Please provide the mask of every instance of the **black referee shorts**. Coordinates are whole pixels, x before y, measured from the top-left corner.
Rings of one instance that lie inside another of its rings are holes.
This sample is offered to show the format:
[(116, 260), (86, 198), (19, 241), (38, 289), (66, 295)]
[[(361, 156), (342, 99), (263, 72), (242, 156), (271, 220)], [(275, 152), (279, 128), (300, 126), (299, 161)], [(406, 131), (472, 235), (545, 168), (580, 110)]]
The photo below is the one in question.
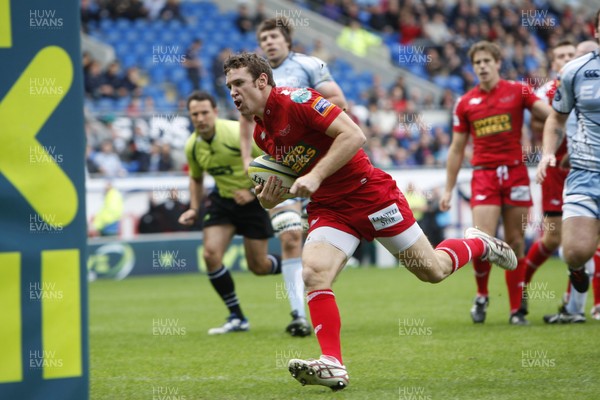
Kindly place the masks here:
[(212, 192), (209, 196), (209, 201), (203, 221), (203, 227), (207, 227), (217, 225), (228, 225), (230, 224), (235, 226), (235, 233), (251, 239), (267, 239), (273, 237), (274, 233), (268, 212), (262, 207), (257, 199), (243, 206), (238, 205), (233, 199), (221, 197), (218, 192)]

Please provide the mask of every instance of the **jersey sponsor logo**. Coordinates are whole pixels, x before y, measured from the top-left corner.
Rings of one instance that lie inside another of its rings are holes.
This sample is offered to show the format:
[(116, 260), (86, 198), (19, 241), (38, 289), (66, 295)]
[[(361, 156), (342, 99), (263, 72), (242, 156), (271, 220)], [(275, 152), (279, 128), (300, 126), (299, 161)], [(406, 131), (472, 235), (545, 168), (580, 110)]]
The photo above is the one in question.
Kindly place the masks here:
[(311, 97), (311, 92), (305, 88), (304, 88), (293, 91), (290, 95), (291, 100), (296, 103), (306, 103)]
[(276, 154), (276, 160), (281, 163), (290, 168), (299, 175), (302, 173), (316, 156), (318, 152), (316, 148), (302, 143), (300, 143), (292, 147), (290, 146), (283, 146), (281, 153)]
[(395, 225), (399, 224), (404, 219), (398, 208), (397, 204), (393, 204), (381, 210), (369, 215), (368, 217), (376, 231), (382, 230)]
[(477, 105), (481, 103), (482, 102), (482, 98), (473, 98), (469, 100), (468, 104), (471, 105)]
[(500, 133), (507, 132), (512, 130), (511, 116), (508, 112), (504, 114), (496, 115), (480, 119), (473, 122), (473, 126), (475, 130), (475, 137), (483, 137)]
[(510, 199), (513, 201), (530, 201), (531, 197), (530, 193), (529, 186), (513, 186), (515, 187), (511, 187)]
[(334, 107), (334, 105), (326, 99), (321, 96), (320, 96), (316, 98), (312, 104), (312, 108), (324, 117), (328, 115), (328, 114)]
[(600, 77), (600, 70), (596, 69), (592, 69), (590, 70), (585, 70), (583, 74), (584, 75), (584, 79), (599, 79)]

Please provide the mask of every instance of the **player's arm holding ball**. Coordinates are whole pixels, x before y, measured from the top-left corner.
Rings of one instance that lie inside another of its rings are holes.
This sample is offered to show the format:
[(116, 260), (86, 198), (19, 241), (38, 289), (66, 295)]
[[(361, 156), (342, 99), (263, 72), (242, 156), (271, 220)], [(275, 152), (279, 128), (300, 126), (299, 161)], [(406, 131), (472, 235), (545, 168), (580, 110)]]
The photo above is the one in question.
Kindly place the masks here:
[(313, 193), (317, 191), (323, 181), (349, 162), (363, 146), (366, 141), (366, 138), (360, 127), (355, 124), (347, 114), (342, 112), (333, 121), (326, 130), (325, 134), (335, 139), (326, 154), (314, 167), (309, 173), (296, 179), (290, 190), (291, 193), (299, 197), (309, 198)]
[(264, 185), (259, 185), (255, 186), (255, 191), (258, 199), (262, 207), (268, 210), (269, 209), (273, 208), (283, 201), (285, 200), (284, 195), (286, 191), (282, 186), (282, 181), (275, 176), (270, 176)]

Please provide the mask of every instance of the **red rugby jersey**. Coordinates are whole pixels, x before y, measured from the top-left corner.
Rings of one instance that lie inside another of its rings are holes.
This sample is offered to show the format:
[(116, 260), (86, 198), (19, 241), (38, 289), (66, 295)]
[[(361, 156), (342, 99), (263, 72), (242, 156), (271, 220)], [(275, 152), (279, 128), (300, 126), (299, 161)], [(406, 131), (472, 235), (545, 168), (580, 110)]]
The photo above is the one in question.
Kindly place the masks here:
[[(311, 88), (274, 87), (271, 92), (266, 104), (262, 120), (255, 116), (256, 126), (254, 132), (254, 140), (261, 149), (292, 169), (301, 176), (307, 174), (326, 153), (335, 139), (324, 134), (332, 122), (343, 111)], [(311, 196), (311, 200), (326, 203), (334, 203), (336, 199), (352, 192), (367, 181), (373, 171), (373, 167), (364, 151), (360, 149), (349, 162), (323, 181), (319, 189)]]
[(535, 101), (539, 100), (530, 87), (519, 82), (500, 80), (497, 85), (488, 92), (484, 91), (478, 86), (472, 89), (457, 100), (453, 116), (453, 131), (471, 135), (474, 143), (472, 166), (495, 167), (502, 165), (520, 165), (523, 160), (521, 141), (524, 109), (531, 109)]

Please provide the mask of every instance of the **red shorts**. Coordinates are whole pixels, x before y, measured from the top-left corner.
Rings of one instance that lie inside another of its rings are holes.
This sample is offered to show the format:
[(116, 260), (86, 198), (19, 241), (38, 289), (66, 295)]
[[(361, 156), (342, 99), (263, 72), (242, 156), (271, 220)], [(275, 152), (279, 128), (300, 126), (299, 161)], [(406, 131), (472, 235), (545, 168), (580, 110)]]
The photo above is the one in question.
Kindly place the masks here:
[(377, 237), (391, 237), (400, 234), (415, 224), (414, 216), (405, 198), (390, 175), (376, 167), (366, 183), (350, 194), (341, 196), (335, 204), (324, 205), (317, 202), (310, 202), (307, 208), (309, 225), (309, 234), (315, 229), (321, 227), (329, 227), (337, 229), (359, 238), (364, 238), (370, 242)]
[(570, 170), (556, 167), (547, 167), (547, 174), (541, 186), (542, 194), (542, 211), (545, 213), (552, 213), (556, 215), (562, 215), (563, 195), (564, 184), (569, 171)]
[(471, 198), (470, 203), (472, 208), (479, 205), (495, 205), (500, 206), (507, 205), (523, 207), (529, 207), (533, 205), (530, 189), (530, 182), (527, 169), (525, 165), (511, 167), (503, 166), (493, 169), (474, 169), (471, 184)]

